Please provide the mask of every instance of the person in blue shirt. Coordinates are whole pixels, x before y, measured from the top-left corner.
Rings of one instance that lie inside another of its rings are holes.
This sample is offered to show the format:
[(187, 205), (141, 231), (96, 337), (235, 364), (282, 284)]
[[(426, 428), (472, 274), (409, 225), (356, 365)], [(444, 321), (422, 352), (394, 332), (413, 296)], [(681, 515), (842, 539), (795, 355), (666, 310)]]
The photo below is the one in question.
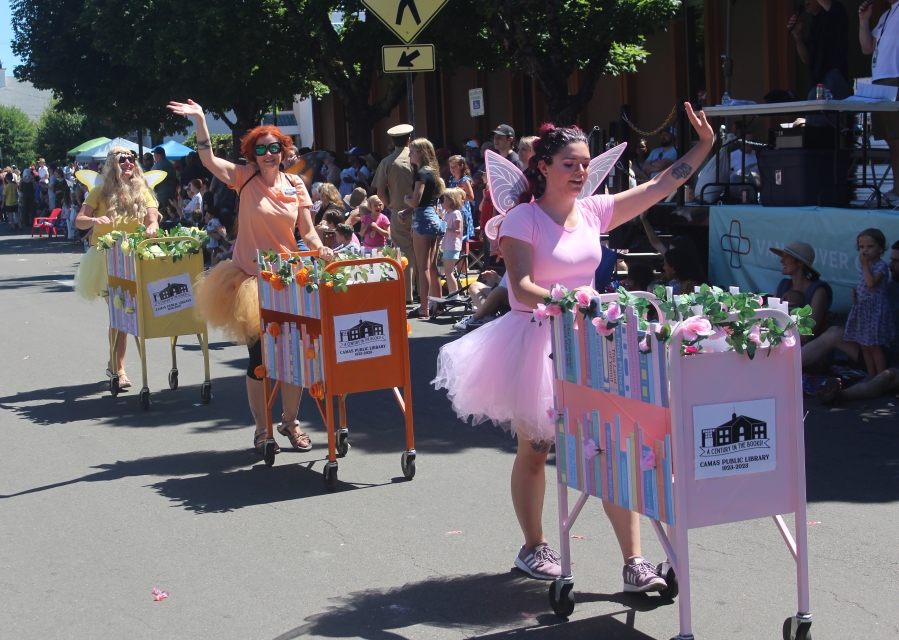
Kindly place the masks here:
[(668, 168), (678, 159), (677, 151), (675, 147), (675, 143), (677, 132), (675, 126), (666, 126), (661, 133), (660, 142), (662, 146), (654, 149), (650, 152), (642, 167), (643, 171), (652, 178)]

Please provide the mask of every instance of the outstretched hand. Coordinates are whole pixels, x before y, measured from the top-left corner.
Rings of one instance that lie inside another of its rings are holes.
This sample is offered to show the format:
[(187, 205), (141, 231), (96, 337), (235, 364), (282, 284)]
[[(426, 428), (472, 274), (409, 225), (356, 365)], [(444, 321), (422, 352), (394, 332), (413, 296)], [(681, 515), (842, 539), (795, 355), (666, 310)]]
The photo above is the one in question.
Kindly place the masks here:
[(685, 110), (692, 125), (699, 135), (700, 143), (707, 143), (710, 147), (714, 141), (714, 132), (707, 119), (706, 115), (701, 109), (698, 115), (694, 112), (690, 103), (685, 101)]
[(186, 104), (172, 101), (167, 105), (167, 108), (176, 114), (188, 117), (199, 118), (206, 117), (201, 106), (190, 99), (189, 98)]

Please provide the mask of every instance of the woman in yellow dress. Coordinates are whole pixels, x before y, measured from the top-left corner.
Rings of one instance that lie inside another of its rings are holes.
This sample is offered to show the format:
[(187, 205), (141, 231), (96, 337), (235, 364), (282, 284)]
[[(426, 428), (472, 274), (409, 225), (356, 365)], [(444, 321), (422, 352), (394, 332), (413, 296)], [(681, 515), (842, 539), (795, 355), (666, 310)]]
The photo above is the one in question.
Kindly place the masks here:
[[(123, 147), (113, 147), (109, 150), (100, 178), (101, 182), (92, 187), (75, 219), (75, 226), (79, 229), (92, 229), (98, 225), (112, 225), (114, 229), (132, 232), (144, 224), (147, 235), (155, 235), (158, 225), (158, 205), (152, 189), (148, 184), (133, 152)], [(97, 238), (91, 233), (91, 247), (82, 260), (75, 276), (75, 288), (77, 293), (89, 301), (94, 301), (107, 286), (107, 275), (104, 255), (95, 248)], [(109, 362), (106, 372), (108, 378), (118, 377), (118, 385), (121, 390), (132, 386), (124, 370), (124, 363), (127, 341), (122, 339), (116, 344), (116, 362)], [(114, 339), (114, 330), (110, 328), (110, 342)]]

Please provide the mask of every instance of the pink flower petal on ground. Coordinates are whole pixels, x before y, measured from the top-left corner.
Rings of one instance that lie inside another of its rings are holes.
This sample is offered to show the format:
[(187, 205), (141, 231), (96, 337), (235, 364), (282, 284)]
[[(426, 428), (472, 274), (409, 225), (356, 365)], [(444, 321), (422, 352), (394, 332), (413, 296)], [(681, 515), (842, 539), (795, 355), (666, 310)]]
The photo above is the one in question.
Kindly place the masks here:
[(450, 531), (445, 534), (447, 536), (453, 535), (457, 535), (462, 534), (462, 531), (458, 530), (453, 530), (455, 531)]
[(819, 521), (808, 521), (807, 524), (810, 525), (814, 525), (821, 524), (821, 522)]
[(582, 535), (574, 535), (570, 537), (573, 539), (584, 539), (584, 536)]
[(167, 592), (154, 588), (153, 591), (154, 596), (154, 600), (158, 602), (169, 597), (169, 595)]

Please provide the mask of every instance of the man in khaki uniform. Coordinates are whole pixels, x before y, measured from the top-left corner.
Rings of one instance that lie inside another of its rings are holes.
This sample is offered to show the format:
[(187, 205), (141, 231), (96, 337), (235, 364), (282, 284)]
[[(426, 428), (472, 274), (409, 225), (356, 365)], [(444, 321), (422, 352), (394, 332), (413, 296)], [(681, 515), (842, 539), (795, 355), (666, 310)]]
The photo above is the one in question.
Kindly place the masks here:
[(410, 137), (413, 130), (413, 126), (404, 124), (391, 128), (387, 132), (396, 148), (395, 152), (381, 160), (372, 182), (380, 199), (389, 205), (391, 219), (390, 234), (392, 241), (408, 259), (408, 265), (405, 271), (406, 299), (407, 305), (412, 303), (412, 287), (413, 279), (412, 266), (415, 262), (411, 231), (413, 215), (405, 215), (405, 220), (400, 220), (397, 214), (406, 208), (403, 197), (412, 195), (414, 180), (409, 154)]

